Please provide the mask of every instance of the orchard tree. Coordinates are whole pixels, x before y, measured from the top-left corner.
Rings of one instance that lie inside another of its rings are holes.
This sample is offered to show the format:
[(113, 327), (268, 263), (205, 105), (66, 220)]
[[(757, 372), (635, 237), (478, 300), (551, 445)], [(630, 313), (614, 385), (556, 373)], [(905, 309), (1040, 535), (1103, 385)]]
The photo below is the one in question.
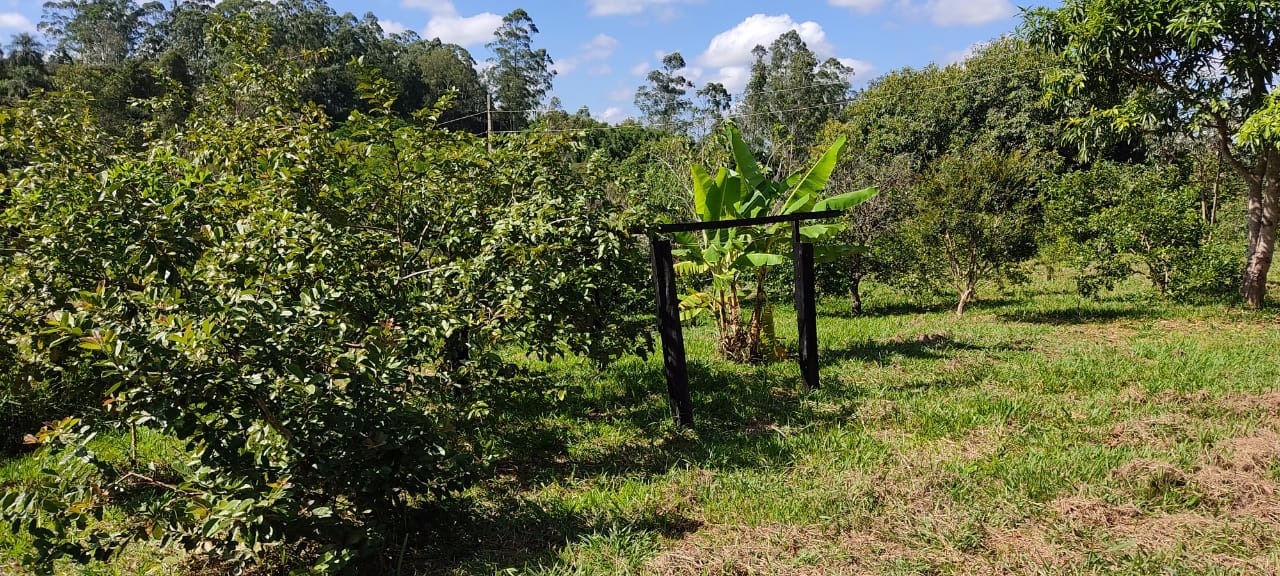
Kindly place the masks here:
[(1275, 37), (1280, 27), (1280, 4), (1261, 0), (1218, 1), (1214, 0), (1067, 0), (1060, 9), (1038, 9), (1027, 16), (1033, 38), (1064, 55), (1062, 65), (1045, 79), (1049, 94), (1077, 110), (1068, 134), (1088, 152), (1090, 144), (1110, 136), (1130, 136), (1149, 129), (1172, 129), (1215, 141), (1225, 159), (1247, 184), (1247, 258), (1241, 280), (1240, 294), (1251, 307), (1264, 305), (1267, 277), (1272, 262), (1280, 214), (1280, 133), (1257, 130), (1247, 132), (1249, 143), (1242, 146), (1239, 131), (1260, 113), (1266, 113), (1268, 93), (1275, 85), (1280, 67), (1280, 46)]
[(651, 71), (647, 77), (647, 84), (639, 87), (636, 92), (634, 102), (651, 127), (678, 133), (686, 132), (689, 124), (688, 115), (692, 108), (692, 104), (686, 94), (695, 85), (681, 74), (686, 64), (680, 52), (674, 52), (663, 57), (661, 69)]
[[(1048, 149), (1056, 142), (1058, 117), (1042, 103), (1042, 90), (1036, 70), (1046, 67), (1053, 57), (1014, 38), (1003, 38), (981, 47), (969, 60), (948, 66), (895, 70), (871, 82), (841, 114), (845, 121), (829, 125), (821, 138), (832, 138), (831, 131), (849, 135), (849, 150), (832, 176), (832, 189), (875, 185), (884, 193), (852, 215), (848, 241), (870, 246), (868, 254), (832, 264), (823, 280), (827, 288), (850, 292), (852, 311), (860, 310), (859, 283), (867, 274), (918, 292), (935, 287), (939, 279), (953, 276), (949, 264), (942, 261), (936, 230), (916, 220), (921, 211), (940, 223), (948, 213), (953, 221), (966, 213), (982, 219), (989, 208), (1026, 199), (976, 200), (932, 194), (941, 187), (965, 188), (967, 194), (993, 194), (998, 191), (973, 190), (955, 174), (966, 167), (998, 167), (1005, 157), (1038, 156), (1044, 169), (1052, 166), (1057, 155), (1035, 151)], [(986, 149), (994, 158), (976, 158), (971, 149)], [(967, 281), (956, 287), (957, 295), (965, 294)], [(1018, 259), (1026, 252), (1026, 245), (1017, 247)], [(1026, 189), (1008, 193), (1033, 193)]]
[(993, 280), (1019, 280), (1022, 273), (1018, 265), (1035, 254), (1039, 206), (1035, 189), (1038, 170), (1033, 156), (1017, 151), (1006, 153), (993, 150), (991, 146), (972, 146), (943, 156), (926, 175), (918, 188), (904, 233), (920, 248), (924, 273), (940, 275), (948, 279), (958, 296), (956, 315), (962, 315), (970, 301), (975, 299), (980, 283)]
[(486, 45), (495, 55), (488, 60), (492, 65), (486, 72), (486, 78), (499, 110), (506, 111), (503, 128), (523, 129), (530, 121), (529, 111), (536, 109), (550, 90), (556, 73), (552, 66), (554, 62), (545, 49), (532, 47), (533, 35), (540, 31), (526, 11), (518, 8), (504, 17), (502, 25), (496, 30), (494, 40)]

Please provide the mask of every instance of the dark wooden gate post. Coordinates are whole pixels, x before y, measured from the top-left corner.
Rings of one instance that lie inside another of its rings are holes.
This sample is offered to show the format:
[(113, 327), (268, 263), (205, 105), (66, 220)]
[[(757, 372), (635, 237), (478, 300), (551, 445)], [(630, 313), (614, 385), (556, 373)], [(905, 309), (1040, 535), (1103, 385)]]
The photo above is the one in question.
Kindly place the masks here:
[(799, 222), (793, 222), (793, 244), (795, 287), (795, 300), (798, 336), (799, 364), (805, 389), (810, 390), (819, 388), (818, 347), (816, 329), (815, 281), (814, 262), (814, 247), (812, 243), (802, 242), (799, 231)]
[(693, 417), (683, 336), (679, 316), (677, 289), (673, 265), (672, 246), (670, 241), (651, 237), (651, 260), (656, 294), (658, 327), (664, 359), (664, 371), (675, 422), (681, 426), (693, 426)]

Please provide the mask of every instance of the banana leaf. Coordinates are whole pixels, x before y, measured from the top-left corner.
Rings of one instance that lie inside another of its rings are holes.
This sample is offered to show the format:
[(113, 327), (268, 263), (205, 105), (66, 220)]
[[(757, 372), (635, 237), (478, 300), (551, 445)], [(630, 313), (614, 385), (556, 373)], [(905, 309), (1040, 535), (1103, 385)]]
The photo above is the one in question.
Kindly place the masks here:
[(781, 256), (776, 254), (762, 253), (747, 253), (735, 260), (734, 265), (740, 267), (751, 266), (755, 267), (768, 266), (774, 266), (783, 264), (786, 260)]
[(870, 187), (861, 190), (845, 193), (822, 200), (815, 205), (814, 210), (818, 211), (827, 210), (846, 210), (862, 203), (873, 197), (878, 193), (878, 189), (874, 187)]
[(787, 214), (813, 210), (819, 194), (825, 187), (835, 167), (846, 140), (843, 134), (827, 149), (819, 160), (809, 168), (803, 179), (794, 184), (791, 195), (785, 203), (782, 213)]
[(722, 194), (714, 179), (700, 166), (696, 164), (691, 167), (692, 180), (694, 189), (695, 211), (701, 220), (705, 222), (711, 222), (719, 220), (721, 210)]

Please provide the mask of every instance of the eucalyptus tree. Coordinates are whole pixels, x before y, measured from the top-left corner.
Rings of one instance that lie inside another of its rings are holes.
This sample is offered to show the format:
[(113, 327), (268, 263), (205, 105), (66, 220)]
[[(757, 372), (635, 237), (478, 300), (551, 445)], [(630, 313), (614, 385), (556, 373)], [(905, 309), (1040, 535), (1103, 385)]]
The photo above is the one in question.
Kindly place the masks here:
[(698, 100), (694, 107), (694, 124), (704, 135), (710, 132), (723, 121), (732, 106), (733, 101), (732, 96), (722, 83), (710, 82), (696, 92)]
[(770, 156), (768, 164), (776, 170), (784, 171), (799, 164), (805, 157), (823, 123), (836, 116), (848, 99), (852, 69), (833, 58), (821, 62), (796, 31), (791, 30), (778, 37), (767, 49), (759, 45), (752, 51), (756, 57), (743, 99), (743, 128), (745, 135), (757, 145), (766, 148)]
[(1067, 134), (1088, 153), (1091, 145), (1108, 137), (1134, 137), (1148, 130), (1175, 130), (1214, 141), (1225, 159), (1246, 183), (1247, 207), (1246, 260), (1241, 278), (1241, 295), (1250, 306), (1261, 307), (1265, 301), (1267, 277), (1272, 263), (1280, 215), (1280, 132), (1247, 132), (1248, 142), (1238, 139), (1240, 128), (1266, 109), (1268, 93), (1275, 87), (1280, 69), (1280, 43), (1276, 42), (1276, 30), (1280, 30), (1280, 5), (1272, 1), (1163, 0), (1155, 3), (1130, 0), (1066, 0), (1059, 9), (1038, 9), (1028, 14), (1028, 27), (1036, 41), (1063, 54), (1062, 64), (1046, 78), (1049, 95), (1068, 105), (1074, 116)]
[(639, 87), (635, 94), (634, 102), (650, 127), (677, 133), (687, 133), (690, 123), (689, 115), (693, 106), (687, 94), (695, 85), (681, 74), (687, 64), (680, 52), (673, 52), (662, 57), (662, 68), (648, 72), (646, 84)]
[(441, 123), (451, 129), (479, 133), (485, 129), (485, 118), (480, 114), (486, 108), (486, 92), (481, 78), (475, 67), (476, 61), (465, 48), (454, 44), (443, 43), (437, 39), (414, 41), (397, 46), (396, 63), (393, 69), (398, 69), (401, 96), (396, 105), (404, 115), (434, 104), (447, 95), (452, 94), (452, 106), (441, 115)]
[(517, 8), (505, 16), (492, 41), (486, 45), (495, 55), (489, 59), (491, 67), (486, 70), (485, 79), (496, 101), (497, 108), (503, 112), (500, 128), (522, 129), (528, 125), (531, 117), (530, 111), (537, 109), (551, 88), (555, 72), (551, 57), (544, 48), (533, 49), (533, 36), (540, 31), (526, 10)]
[(164, 10), (164, 5), (157, 1), (136, 3), (132, 0), (51, 0), (44, 3), (44, 14), (38, 28), (46, 37), (56, 41), (58, 50), (68, 53), (79, 62), (99, 66), (117, 65), (132, 55)]

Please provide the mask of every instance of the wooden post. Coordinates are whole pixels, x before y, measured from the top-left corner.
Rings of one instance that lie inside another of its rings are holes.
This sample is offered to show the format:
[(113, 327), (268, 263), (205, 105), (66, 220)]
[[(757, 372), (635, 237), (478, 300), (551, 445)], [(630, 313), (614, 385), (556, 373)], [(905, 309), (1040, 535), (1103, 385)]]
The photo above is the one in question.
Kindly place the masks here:
[(799, 364), (805, 389), (810, 390), (819, 388), (818, 351), (816, 327), (815, 282), (814, 263), (814, 247), (812, 243), (802, 242), (799, 231), (799, 221), (793, 223), (793, 245), (795, 288), (795, 299), (799, 355)]
[(680, 426), (693, 426), (693, 417), (684, 344), (679, 315), (677, 289), (673, 265), (672, 246), (670, 241), (651, 237), (651, 260), (656, 293), (658, 326), (664, 360), (664, 370), (675, 423)]

